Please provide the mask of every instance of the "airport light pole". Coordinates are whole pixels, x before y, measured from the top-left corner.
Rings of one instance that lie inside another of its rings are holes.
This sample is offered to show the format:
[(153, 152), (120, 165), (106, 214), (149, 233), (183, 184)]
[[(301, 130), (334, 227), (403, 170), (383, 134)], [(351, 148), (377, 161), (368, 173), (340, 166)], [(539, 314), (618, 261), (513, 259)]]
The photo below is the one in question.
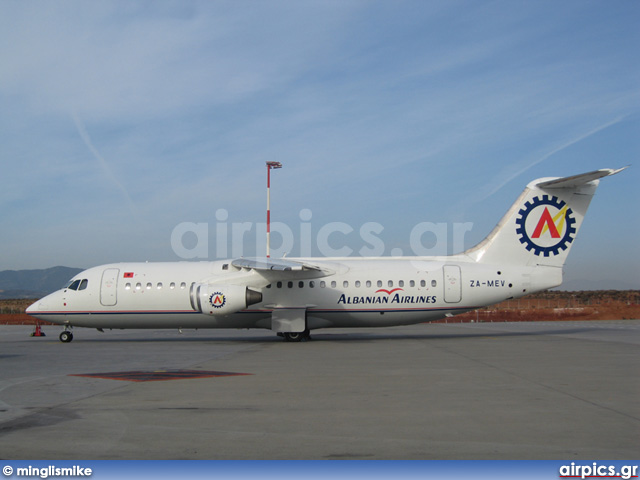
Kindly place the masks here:
[(266, 162), (267, 170), (267, 229), (266, 236), (267, 241), (266, 250), (266, 257), (269, 258), (270, 256), (270, 173), (271, 169), (277, 169), (282, 168), (282, 164), (279, 162), (271, 161)]

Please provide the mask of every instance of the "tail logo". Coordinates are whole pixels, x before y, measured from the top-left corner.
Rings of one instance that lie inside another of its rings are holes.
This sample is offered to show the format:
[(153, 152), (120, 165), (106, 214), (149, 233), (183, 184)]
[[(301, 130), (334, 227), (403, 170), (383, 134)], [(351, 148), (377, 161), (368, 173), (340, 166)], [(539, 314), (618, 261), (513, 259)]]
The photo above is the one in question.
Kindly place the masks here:
[(565, 250), (575, 237), (576, 229), (574, 225), (576, 221), (571, 210), (566, 203), (554, 196), (543, 195), (541, 198), (537, 196), (530, 201), (525, 203), (524, 207), (518, 212), (520, 216), (516, 219), (516, 232), (519, 236), (520, 243), (529, 251), (533, 250), (535, 255), (548, 257), (552, 255), (558, 255), (561, 250)]

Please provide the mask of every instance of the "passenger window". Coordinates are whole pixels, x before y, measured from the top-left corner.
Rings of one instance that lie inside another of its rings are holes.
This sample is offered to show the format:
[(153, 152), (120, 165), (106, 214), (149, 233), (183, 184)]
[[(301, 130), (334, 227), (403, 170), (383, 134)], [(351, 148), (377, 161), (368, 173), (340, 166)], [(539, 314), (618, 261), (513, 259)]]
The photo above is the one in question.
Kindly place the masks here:
[(389, 280), (388, 283), (388, 287), (393, 287), (393, 281)]
[(290, 280), (287, 284), (288, 288), (293, 288), (293, 282), (291, 281)]
[(304, 287), (304, 283), (303, 281), (299, 281), (298, 286), (299, 288), (303, 288)]
[(125, 290), (130, 290), (131, 288), (131, 284), (129, 283), (128, 282), (125, 286)]
[(398, 283), (399, 287), (404, 287), (404, 281), (402, 280), (401, 279)]
[(331, 283), (331, 287), (334, 288), (336, 288), (337, 284), (336, 281), (332, 281)]
[(141, 283), (137, 283), (136, 286), (136, 290), (140, 290), (141, 288)]
[(410, 287), (415, 287), (415, 282), (414, 280), (410, 280)]
[(272, 288), (271, 287), (271, 284), (270, 284), (265, 287), (268, 289)]
[(229, 264), (223, 264), (222, 269), (223, 270), (228, 270), (229, 266)]
[(435, 279), (431, 281), (431, 283), (432, 287), (436, 287), (437, 285), (437, 283)]
[(80, 284), (80, 280), (75, 280), (75, 281), (71, 283), (68, 287), (68, 289), (70, 289), (76, 291), (78, 288)]
[(157, 289), (159, 290), (163, 288), (163, 285), (160, 281), (157, 285)]
[(383, 284), (381, 280), (378, 280), (377, 282), (377, 286), (380, 287), (382, 287)]
[(427, 286), (426, 285), (426, 284), (425, 280), (421, 280), (420, 282), (420, 286), (423, 287)]
[(187, 288), (186, 287), (186, 283), (184, 282), (183, 282), (180, 284), (180, 288), (183, 289)]
[(87, 288), (88, 284), (88, 279), (83, 279), (81, 282), (79, 287), (78, 290), (83, 290)]
[(343, 283), (343, 287), (346, 288), (348, 288), (349, 284), (349, 282), (348, 281), (344, 281)]
[(355, 283), (355, 287), (358, 288), (361, 286), (361, 282), (360, 281), (356, 281)]
[(325, 281), (321, 281), (320, 283), (320, 287), (323, 288), (327, 287), (326, 286), (326, 282)]
[(366, 286), (367, 288), (371, 287), (371, 281), (367, 280), (366, 282)]
[(315, 282), (314, 281), (310, 281), (309, 283), (309, 287), (312, 288), (314, 288), (315, 284)]
[(152, 287), (152, 283), (148, 282), (146, 286), (147, 290), (150, 290)]
[(170, 285), (170, 289), (175, 289), (175, 282), (171, 282)]
[(283, 283), (280, 281), (278, 281), (277, 284), (277, 288), (282, 288)]

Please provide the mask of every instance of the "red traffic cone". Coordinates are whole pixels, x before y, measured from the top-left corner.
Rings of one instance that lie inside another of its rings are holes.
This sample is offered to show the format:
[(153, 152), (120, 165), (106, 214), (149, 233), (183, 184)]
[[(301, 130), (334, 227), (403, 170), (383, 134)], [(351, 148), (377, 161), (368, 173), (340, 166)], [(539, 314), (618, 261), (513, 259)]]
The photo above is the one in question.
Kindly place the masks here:
[(44, 332), (43, 332), (39, 323), (37, 323), (35, 329), (30, 336), (35, 337), (42, 337), (46, 336)]

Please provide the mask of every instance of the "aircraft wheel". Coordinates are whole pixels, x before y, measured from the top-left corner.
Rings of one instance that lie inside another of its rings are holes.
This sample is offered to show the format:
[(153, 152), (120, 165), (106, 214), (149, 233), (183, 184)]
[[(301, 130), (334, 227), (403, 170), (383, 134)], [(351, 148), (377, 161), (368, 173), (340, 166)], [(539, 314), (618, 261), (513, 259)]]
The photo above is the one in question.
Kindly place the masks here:
[(66, 330), (62, 332), (59, 337), (60, 341), (64, 343), (68, 343), (72, 341), (73, 339), (73, 335), (70, 331), (66, 331)]
[(286, 332), (283, 334), (286, 342), (296, 342), (305, 341), (310, 339), (310, 334), (309, 330), (306, 330), (302, 332)]

